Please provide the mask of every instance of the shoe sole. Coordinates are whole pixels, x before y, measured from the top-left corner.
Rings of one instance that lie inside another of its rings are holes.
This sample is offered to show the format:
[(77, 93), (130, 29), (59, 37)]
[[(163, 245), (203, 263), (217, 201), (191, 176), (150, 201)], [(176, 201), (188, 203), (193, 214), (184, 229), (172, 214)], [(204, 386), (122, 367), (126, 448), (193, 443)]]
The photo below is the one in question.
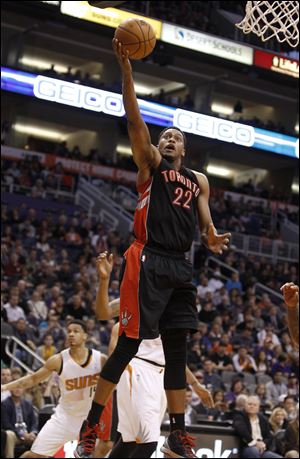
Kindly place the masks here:
[(162, 452), (170, 458), (184, 458), (184, 456), (179, 455), (174, 452), (168, 448), (163, 445), (160, 450)]

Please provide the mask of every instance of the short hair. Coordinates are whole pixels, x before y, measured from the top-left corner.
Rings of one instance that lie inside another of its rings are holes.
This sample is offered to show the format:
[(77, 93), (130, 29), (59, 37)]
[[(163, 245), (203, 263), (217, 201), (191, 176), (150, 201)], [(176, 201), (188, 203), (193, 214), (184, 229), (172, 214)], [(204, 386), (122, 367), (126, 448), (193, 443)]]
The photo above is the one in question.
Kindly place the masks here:
[(87, 329), (86, 324), (82, 321), (78, 319), (72, 319), (68, 321), (67, 326), (67, 327), (72, 324), (77, 324), (81, 326), (85, 333), (87, 333)]
[(249, 400), (253, 399), (254, 400), (255, 400), (260, 406), (261, 402), (260, 398), (256, 395), (250, 395), (247, 397), (247, 401), (245, 401), (249, 403)]
[(159, 142), (161, 138), (165, 132), (171, 129), (174, 129), (180, 132), (182, 135), (184, 143), (184, 147), (186, 147), (187, 139), (185, 134), (182, 130), (177, 127), (173, 126), (170, 126), (164, 129), (164, 130), (160, 132), (158, 140)]

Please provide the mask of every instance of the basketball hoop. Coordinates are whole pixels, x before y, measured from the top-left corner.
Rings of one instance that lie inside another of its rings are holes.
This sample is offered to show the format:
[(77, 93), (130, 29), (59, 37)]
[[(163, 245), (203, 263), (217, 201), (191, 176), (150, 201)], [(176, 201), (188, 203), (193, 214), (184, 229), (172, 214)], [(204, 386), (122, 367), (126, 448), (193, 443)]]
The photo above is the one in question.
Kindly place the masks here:
[(236, 27), (242, 30), (245, 35), (251, 32), (255, 33), (264, 42), (274, 37), (281, 43), (286, 41), (291, 47), (297, 47), (299, 43), (299, 32), (298, 28), (299, 16), (299, 5), (298, 1), (276, 1), (272, 2), (262, 1), (247, 1), (246, 8), (246, 16), (240, 23), (236, 24)]

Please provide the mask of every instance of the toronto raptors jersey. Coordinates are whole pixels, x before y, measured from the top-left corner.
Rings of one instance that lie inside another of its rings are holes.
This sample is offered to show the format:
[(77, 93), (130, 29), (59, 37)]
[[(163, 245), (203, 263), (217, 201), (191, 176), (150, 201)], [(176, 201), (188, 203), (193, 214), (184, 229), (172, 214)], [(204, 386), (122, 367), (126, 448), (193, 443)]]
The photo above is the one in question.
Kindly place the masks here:
[(136, 357), (150, 361), (162, 366), (166, 365), (165, 364), (165, 360), (162, 343), (160, 336), (159, 338), (148, 340), (143, 340), (139, 346), (138, 352), (137, 353), (135, 357)]
[(61, 395), (59, 402), (59, 405), (69, 414), (77, 417), (81, 416), (85, 417), (88, 413), (94, 396), (94, 394), (101, 369), (101, 353), (94, 349), (90, 351), (86, 364), (80, 365), (71, 357), (69, 348), (61, 352), (62, 360), (62, 370), (59, 376), (59, 383)]
[(182, 166), (179, 171), (174, 170), (171, 164), (162, 158), (160, 165), (153, 174), (145, 183), (138, 187), (139, 197), (135, 213), (134, 226), (135, 238), (147, 246), (172, 252), (185, 252), (189, 250), (195, 236), (195, 232), (197, 209), (197, 199), (200, 193), (198, 181), (194, 173), (190, 170)]

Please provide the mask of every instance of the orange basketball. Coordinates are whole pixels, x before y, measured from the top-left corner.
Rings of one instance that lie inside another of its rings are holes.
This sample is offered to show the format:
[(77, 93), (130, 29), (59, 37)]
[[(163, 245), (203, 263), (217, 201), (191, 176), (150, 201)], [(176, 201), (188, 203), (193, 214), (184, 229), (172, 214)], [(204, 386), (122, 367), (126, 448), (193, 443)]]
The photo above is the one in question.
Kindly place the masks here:
[(119, 41), (120, 41), (125, 49), (128, 50), (130, 59), (137, 60), (141, 59), (149, 55), (152, 51), (156, 43), (156, 37), (153, 28), (149, 23), (142, 19), (131, 18), (124, 21), (120, 23), (115, 32), (114, 37)]

